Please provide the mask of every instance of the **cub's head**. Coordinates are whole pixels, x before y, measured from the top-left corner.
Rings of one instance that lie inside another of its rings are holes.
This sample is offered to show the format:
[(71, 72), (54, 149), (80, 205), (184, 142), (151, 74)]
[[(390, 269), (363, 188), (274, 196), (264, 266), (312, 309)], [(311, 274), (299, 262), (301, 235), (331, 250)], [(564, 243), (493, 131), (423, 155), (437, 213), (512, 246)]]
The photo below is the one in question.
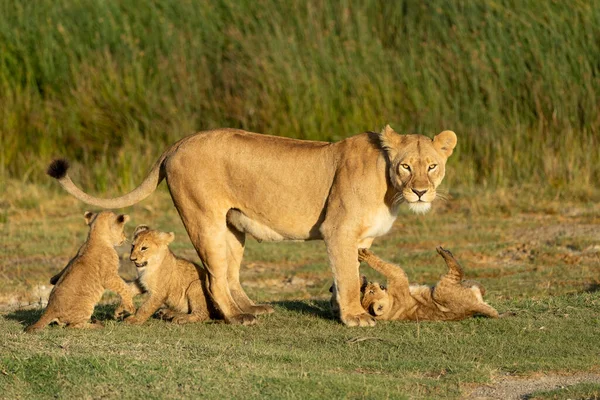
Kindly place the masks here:
[(437, 196), (437, 188), (445, 176), (445, 165), (457, 143), (457, 138), (455, 133), (451, 131), (443, 131), (432, 139), (421, 135), (398, 135), (388, 124), (379, 135), (380, 143), (386, 154), (389, 161), (389, 174), (391, 182), (398, 191), (398, 200), (408, 203), (410, 209), (417, 213), (425, 213), (430, 209), (431, 203)]
[(174, 239), (174, 233), (170, 232), (168, 233), (150, 229), (147, 225), (140, 225), (135, 229), (130, 256), (130, 260), (135, 264), (138, 269), (142, 269), (148, 266), (160, 265), (166, 255), (169, 251), (168, 246)]
[(110, 211), (103, 211), (97, 214), (86, 210), (84, 217), (87, 225), (90, 226), (90, 236), (94, 235), (99, 237), (111, 244), (113, 246), (120, 246), (125, 242), (126, 238), (124, 231), (124, 225), (129, 221), (130, 217), (123, 214), (117, 215)]
[(363, 276), (363, 280), (361, 288), (362, 298), (361, 303), (364, 309), (370, 314), (374, 316), (378, 316), (386, 314), (390, 308), (390, 304), (389, 295), (386, 287), (376, 282), (368, 282), (365, 276)]

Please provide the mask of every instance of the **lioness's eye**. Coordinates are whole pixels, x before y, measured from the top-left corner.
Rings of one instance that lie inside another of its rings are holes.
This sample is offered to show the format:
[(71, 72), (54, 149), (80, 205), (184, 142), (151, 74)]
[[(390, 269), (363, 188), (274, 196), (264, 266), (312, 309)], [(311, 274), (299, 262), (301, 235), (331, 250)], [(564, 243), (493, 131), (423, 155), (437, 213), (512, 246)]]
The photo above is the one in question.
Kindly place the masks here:
[(428, 167), (428, 168), (430, 171), (435, 169), (437, 166), (437, 164), (433, 164)]
[(143, 246), (142, 248), (141, 246), (141, 251), (143, 251), (147, 250), (147, 247)]
[(401, 164), (402, 168), (403, 168), (408, 171), (410, 171), (410, 166), (406, 164)]

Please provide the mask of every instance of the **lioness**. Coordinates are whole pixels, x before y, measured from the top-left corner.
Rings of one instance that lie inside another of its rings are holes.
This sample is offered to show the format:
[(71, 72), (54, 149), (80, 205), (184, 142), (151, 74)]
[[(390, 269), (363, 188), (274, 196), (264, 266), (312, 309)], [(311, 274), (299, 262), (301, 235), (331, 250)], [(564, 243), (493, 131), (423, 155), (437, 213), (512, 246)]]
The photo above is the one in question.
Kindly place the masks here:
[(121, 303), (115, 312), (115, 319), (125, 311), (131, 313), (135, 312), (129, 288), (118, 274), (119, 260), (117, 252), (114, 247), (122, 244), (126, 239), (123, 229), (125, 224), (130, 218), (126, 215), (116, 215), (108, 210), (95, 214), (89, 211), (84, 214), (86, 222), (91, 228), (87, 240), (80, 248), (77, 254), (60, 273), (53, 278), (55, 285), (50, 294), (47, 307), (39, 320), (24, 330), (29, 333), (41, 330), (50, 323), (55, 321), (62, 325), (74, 328), (101, 328), (102, 324), (89, 322), (95, 306), (106, 289), (113, 291), (121, 297)]
[(444, 259), (449, 270), (434, 287), (422, 285), (410, 285), (406, 274), (399, 266), (385, 262), (366, 249), (359, 249), (359, 261), (364, 261), (371, 267), (384, 275), (387, 279), (387, 288), (376, 282), (367, 282), (365, 277), (361, 289), (363, 293), (362, 305), (370, 314), (381, 320), (422, 320), (453, 321), (468, 318), (476, 314), (480, 314), (493, 318), (499, 318), (498, 312), (483, 300), (485, 290), (482, 285), (474, 281), (463, 281), (464, 274), (462, 268), (450, 252), (440, 246), (436, 250)]
[(174, 234), (152, 230), (147, 225), (140, 225), (135, 230), (130, 259), (136, 266), (138, 274), (137, 280), (130, 285), (134, 294), (148, 292), (150, 297), (140, 306), (135, 314), (125, 319), (128, 324), (142, 324), (164, 304), (168, 307), (168, 311), (163, 314), (164, 318), (179, 324), (202, 321), (209, 319), (210, 313), (207, 303), (210, 299), (204, 288), (206, 279), (206, 273), (203, 268), (186, 260), (176, 257), (169, 248), (169, 244), (174, 240)]
[(208, 289), (214, 303), (228, 323), (255, 323), (255, 314), (272, 311), (271, 306), (255, 305), (248, 297), (239, 282), (240, 263), (243, 255), (246, 233), (264, 241), (297, 240), (324, 240), (336, 283), (341, 322), (349, 326), (366, 326), (375, 324), (373, 317), (364, 311), (360, 303), (360, 282), (356, 255), (357, 248), (370, 246), (373, 239), (388, 232), (397, 216), (398, 206), (405, 201), (414, 212), (426, 212), (437, 195), (436, 189), (444, 177), (446, 160), (452, 153), (457, 141), (456, 134), (445, 130), (433, 139), (420, 135), (398, 135), (388, 125), (379, 133), (367, 132), (333, 143), (300, 140), (264, 135), (233, 129), (220, 129), (189, 136), (177, 142), (163, 153), (140, 186), (124, 196), (110, 199), (102, 199), (88, 195), (75, 186), (67, 173), (68, 162), (56, 159), (47, 170), (71, 194), (86, 203), (105, 208), (118, 208), (130, 206), (148, 197), (162, 180), (166, 179), (171, 196), (194, 246), (208, 272), (209, 280)]

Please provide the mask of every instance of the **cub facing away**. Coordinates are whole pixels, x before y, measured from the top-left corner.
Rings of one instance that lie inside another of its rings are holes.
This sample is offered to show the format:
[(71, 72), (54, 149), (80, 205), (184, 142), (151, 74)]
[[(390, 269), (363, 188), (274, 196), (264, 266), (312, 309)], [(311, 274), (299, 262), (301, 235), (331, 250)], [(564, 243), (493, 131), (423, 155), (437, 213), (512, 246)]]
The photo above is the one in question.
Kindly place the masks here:
[(174, 240), (174, 234), (153, 230), (145, 225), (140, 225), (135, 230), (130, 259), (136, 266), (138, 274), (137, 280), (130, 285), (133, 295), (148, 292), (150, 297), (141, 305), (135, 314), (125, 319), (128, 324), (142, 324), (164, 304), (169, 309), (163, 313), (163, 318), (168, 319), (175, 323), (182, 324), (203, 321), (209, 319), (211, 314), (208, 306), (210, 297), (205, 289), (206, 273), (203, 268), (189, 261), (179, 258), (173, 254), (169, 248), (169, 244)]
[(364, 261), (371, 267), (384, 275), (387, 279), (388, 288), (376, 282), (363, 282), (362, 288), (363, 293), (362, 304), (366, 311), (380, 320), (423, 320), (454, 321), (468, 318), (476, 314), (480, 314), (493, 318), (498, 318), (498, 312), (482, 300), (486, 290), (477, 282), (463, 280), (464, 274), (463, 270), (450, 251), (444, 249), (440, 246), (435, 249), (443, 257), (449, 270), (434, 287), (423, 285), (410, 285), (406, 274), (399, 266), (383, 261), (370, 251), (366, 249), (359, 249), (359, 261)]
[(57, 322), (61, 325), (74, 328), (101, 328), (102, 324), (89, 322), (95, 306), (106, 289), (110, 290), (118, 294), (121, 299), (121, 303), (115, 312), (115, 319), (124, 311), (131, 313), (135, 312), (131, 294), (127, 285), (118, 274), (119, 258), (115, 246), (121, 245), (126, 239), (123, 229), (125, 224), (130, 218), (126, 215), (116, 215), (108, 210), (96, 214), (88, 211), (83, 215), (90, 229), (86, 242), (80, 248), (77, 254), (60, 273), (54, 276), (51, 280), (55, 285), (49, 296), (48, 305), (39, 320), (24, 330), (29, 333), (41, 330), (51, 322)]

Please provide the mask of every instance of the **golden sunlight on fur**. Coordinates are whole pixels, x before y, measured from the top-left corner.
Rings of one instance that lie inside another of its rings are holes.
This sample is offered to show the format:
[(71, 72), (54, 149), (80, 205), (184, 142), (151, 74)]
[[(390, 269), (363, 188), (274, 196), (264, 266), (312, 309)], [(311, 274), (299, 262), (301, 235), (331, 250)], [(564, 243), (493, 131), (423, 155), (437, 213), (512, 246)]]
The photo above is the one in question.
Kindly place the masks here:
[(148, 226), (140, 225), (135, 230), (130, 259), (136, 266), (138, 274), (137, 280), (129, 285), (133, 295), (148, 292), (149, 296), (134, 315), (128, 317), (124, 321), (130, 324), (142, 324), (163, 305), (167, 305), (167, 310), (162, 313), (161, 317), (179, 324), (209, 320), (211, 313), (208, 306), (210, 299), (205, 289), (206, 273), (202, 267), (174, 255), (169, 248), (169, 244), (174, 240), (174, 234), (151, 230)]
[(363, 282), (362, 290), (363, 294), (362, 305), (371, 315), (380, 320), (414, 320), (455, 321), (471, 317), (477, 313), (492, 318), (498, 318), (498, 312), (482, 300), (485, 291), (481, 285), (476, 282), (463, 280), (463, 270), (450, 251), (437, 247), (437, 252), (445, 259), (448, 271), (435, 286), (431, 287), (423, 285), (410, 285), (406, 274), (399, 266), (385, 262), (366, 249), (359, 249), (359, 261), (363, 261), (387, 278), (387, 288), (377, 283)]
[(95, 306), (100, 299), (105, 290), (110, 290), (118, 294), (121, 298), (121, 303), (115, 312), (115, 318), (119, 317), (124, 311), (131, 313), (135, 312), (130, 291), (127, 285), (118, 274), (119, 260), (117, 252), (114, 247), (122, 244), (126, 239), (123, 229), (125, 224), (130, 218), (126, 215), (116, 215), (109, 211), (104, 211), (97, 214), (90, 212), (85, 212), (85, 221), (91, 228), (86, 242), (82, 245), (77, 254), (60, 273), (51, 278), (51, 283), (55, 284), (49, 298), (48, 305), (41, 317), (36, 323), (27, 327), (25, 331), (29, 333), (41, 330), (47, 325), (53, 322), (73, 328), (102, 328), (101, 323), (89, 323)]
[(416, 134), (398, 134), (388, 125), (380, 132), (365, 132), (334, 143), (293, 139), (259, 134), (233, 129), (219, 129), (200, 133), (182, 139), (164, 151), (142, 183), (128, 194), (113, 199), (101, 199), (85, 193), (74, 184), (68, 174), (68, 162), (56, 159), (48, 168), (48, 174), (57, 179), (66, 191), (86, 203), (103, 208), (121, 208), (136, 204), (154, 192), (158, 184), (164, 179), (188, 234), (207, 271), (211, 300), (226, 322), (236, 324), (254, 324), (258, 314), (273, 312), (272, 306), (256, 304), (247, 296), (240, 283), (239, 273), (247, 236), (252, 236), (259, 241), (308, 240), (324, 240), (336, 286), (336, 300), (340, 306), (339, 319), (348, 326), (373, 326), (376, 320), (361, 307), (358, 262), (355, 255), (358, 248), (369, 247), (375, 238), (385, 235), (391, 228), (403, 203), (416, 213), (426, 213), (435, 199), (441, 197), (437, 189), (445, 176), (445, 166), (457, 143), (457, 135), (451, 131), (443, 131), (432, 138)]

